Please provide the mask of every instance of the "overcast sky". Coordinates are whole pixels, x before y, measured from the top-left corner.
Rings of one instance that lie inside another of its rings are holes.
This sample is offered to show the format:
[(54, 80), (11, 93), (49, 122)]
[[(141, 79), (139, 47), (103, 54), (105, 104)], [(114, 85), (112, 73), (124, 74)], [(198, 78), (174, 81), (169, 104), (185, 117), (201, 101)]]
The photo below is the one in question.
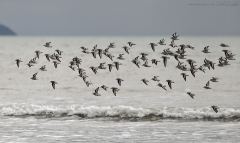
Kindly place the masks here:
[(203, 35), (209, 36), (216, 35), (222, 36), (233, 35), (240, 35), (240, 0), (164, 0), (166, 1), (158, 0), (41, 0), (37, 1), (33, 0), (0, 0), (0, 23), (7, 26), (19, 35), (56, 35), (60, 36), (65, 35), (111, 35), (130, 36), (169, 35), (177, 31), (181, 35), (194, 35), (198, 36)]

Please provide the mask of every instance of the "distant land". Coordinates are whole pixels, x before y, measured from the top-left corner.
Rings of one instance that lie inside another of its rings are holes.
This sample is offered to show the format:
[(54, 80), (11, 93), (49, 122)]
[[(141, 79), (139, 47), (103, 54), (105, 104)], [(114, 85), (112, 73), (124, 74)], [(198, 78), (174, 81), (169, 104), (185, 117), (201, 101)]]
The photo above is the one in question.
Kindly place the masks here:
[(16, 35), (16, 33), (12, 31), (12, 30), (5, 26), (1, 24), (0, 25), (0, 35)]

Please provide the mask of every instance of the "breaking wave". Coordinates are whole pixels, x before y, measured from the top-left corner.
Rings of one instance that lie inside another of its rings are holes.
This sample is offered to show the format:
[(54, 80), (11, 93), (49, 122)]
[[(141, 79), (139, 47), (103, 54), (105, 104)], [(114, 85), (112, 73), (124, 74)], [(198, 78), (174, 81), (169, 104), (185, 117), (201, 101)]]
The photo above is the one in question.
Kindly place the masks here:
[(240, 109), (232, 108), (220, 108), (218, 113), (214, 112), (211, 107), (196, 108), (174, 107), (150, 108), (136, 108), (129, 106), (106, 106), (102, 107), (94, 106), (88, 106), (86, 107), (78, 105), (66, 106), (56, 106), (50, 105), (52, 106), (43, 105), (45, 106), (30, 104), (0, 104), (0, 116), (39, 116), (54, 117), (58, 117), (77, 116), (83, 118), (103, 118), (107, 117), (110, 118), (127, 119), (131, 118), (136, 119), (148, 120), (169, 119), (197, 119), (210, 120), (214, 119), (229, 120), (240, 120)]

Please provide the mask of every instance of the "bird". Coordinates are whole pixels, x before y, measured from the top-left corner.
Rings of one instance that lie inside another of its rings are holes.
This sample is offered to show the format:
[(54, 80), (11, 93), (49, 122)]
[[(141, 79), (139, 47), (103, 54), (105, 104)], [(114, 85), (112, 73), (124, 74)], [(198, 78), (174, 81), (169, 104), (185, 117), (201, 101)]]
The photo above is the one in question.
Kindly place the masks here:
[(166, 40), (162, 39), (157, 43), (160, 45), (167, 45), (164, 43), (165, 41)]
[(107, 91), (107, 89), (108, 87), (104, 85), (103, 85), (100, 87)]
[(110, 73), (112, 69), (112, 68), (114, 65), (115, 64), (108, 64), (109, 68)]
[(61, 54), (64, 52), (59, 50), (59, 49), (54, 50), (58, 53), (57, 54), (61, 55)]
[(20, 60), (22, 59), (17, 59), (15, 60), (18, 67), (19, 69), (19, 66), (20, 62), (24, 62)]
[(150, 67), (152, 66), (148, 65), (148, 60), (146, 60), (144, 64), (142, 65), (146, 67)]
[(87, 86), (88, 88), (91, 83), (92, 85), (91, 81), (87, 81), (85, 83)]
[(142, 78), (143, 84), (144, 82), (147, 86), (148, 85), (147, 82), (150, 82), (144, 78), (143, 80)]
[(166, 81), (168, 84), (170, 88), (171, 89), (172, 89), (172, 85), (170, 84), (175, 83), (171, 80), (166, 80)]
[(157, 79), (159, 76), (155, 76), (151, 79), (154, 81), (160, 82), (159, 81), (161, 80)]
[(96, 88), (94, 93), (92, 93), (96, 96), (101, 96), (98, 92), (99, 88), (100, 87)]
[(108, 48), (115, 48), (115, 44), (114, 46), (115, 43), (113, 42), (109, 44)]
[(223, 43), (221, 43), (220, 46), (223, 47), (229, 47), (229, 46)]
[(204, 70), (203, 66), (200, 66), (198, 69), (203, 72), (205, 73), (205, 68)]
[(167, 63), (167, 59), (171, 59), (169, 57), (163, 56), (162, 55), (164, 65), (166, 68)]
[(55, 61), (53, 61), (55, 69), (56, 67), (57, 69), (57, 66), (59, 63)]
[(100, 58), (102, 58), (103, 50), (101, 49), (97, 49), (98, 53)]
[(209, 46), (204, 47), (204, 50), (201, 52), (206, 53), (212, 53), (210, 52), (209, 51)]
[(158, 86), (163, 88), (163, 89), (167, 91), (166, 88), (166, 86), (161, 84), (162, 83), (158, 83), (157, 87)]
[(178, 40), (180, 39), (176, 39), (180, 36), (176, 34), (176, 32), (173, 34), (172, 35), (171, 39), (174, 40)]
[(197, 71), (191, 68), (190, 70), (192, 75), (193, 75), (194, 78), (195, 76), (195, 72), (197, 72)]
[(172, 40), (170, 45), (168, 46), (174, 47), (172, 48), (179, 47), (175, 44), (174, 40)]
[(30, 61), (27, 65), (30, 66), (28, 67), (34, 66)]
[(157, 46), (157, 44), (153, 43), (148, 44), (151, 45), (152, 50), (155, 52), (155, 46)]
[(157, 59), (152, 59), (151, 61), (153, 62), (151, 63), (157, 65), (158, 62), (161, 62), (156, 60)]
[(131, 47), (134, 45), (137, 45), (131, 42), (126, 43)]
[(114, 95), (116, 96), (116, 92), (120, 91), (121, 90), (115, 87), (110, 88), (112, 89)]
[(55, 89), (55, 84), (59, 84), (55, 81), (50, 81), (52, 84), (53, 89)]
[(211, 106), (213, 110), (217, 113), (219, 108), (218, 106)]
[(123, 65), (122, 64), (118, 62), (114, 62), (116, 69), (119, 70), (119, 65)]
[(124, 54), (119, 54), (119, 58), (118, 56), (117, 59), (124, 60), (126, 59), (124, 58), (123, 57)]
[(50, 55), (49, 54), (45, 54), (46, 57), (49, 62), (50, 62)]
[(38, 72), (32, 75), (34, 76), (30, 79), (34, 80), (37, 80), (36, 75), (37, 77)]
[(99, 69), (96, 67), (91, 67), (93, 66), (90, 67), (95, 74), (99, 72), (96, 71)]
[(190, 76), (184, 73), (181, 73), (181, 74), (186, 82), (186, 76)]
[(187, 92), (188, 95), (194, 99), (195, 94), (191, 93), (192, 92)]
[(203, 87), (206, 89), (212, 89), (210, 88), (210, 84), (209, 80), (206, 84), (207, 85)]
[(43, 52), (41, 52), (37, 50), (36, 52), (35, 50), (36, 56), (39, 60), (39, 55)]
[(103, 63), (99, 63), (101, 64), (97, 67), (100, 69), (106, 69), (106, 67), (104, 65), (107, 63), (105, 62)]
[(47, 71), (46, 68), (45, 64), (44, 66), (43, 66), (39, 69), (42, 71)]
[(121, 85), (122, 80), (123, 81), (125, 81), (119, 78), (116, 79), (119, 85), (120, 87)]
[(211, 77), (213, 78), (209, 80), (213, 82), (218, 82), (218, 78), (214, 77)]
[(91, 52), (94, 58), (96, 58), (97, 51), (93, 51)]
[(46, 42), (45, 45), (42, 45), (48, 48), (52, 48), (52, 46), (50, 46), (50, 43), (52, 42)]
[(127, 53), (129, 54), (129, 51), (128, 51), (130, 48), (126, 46), (123, 47), (123, 48), (126, 52)]

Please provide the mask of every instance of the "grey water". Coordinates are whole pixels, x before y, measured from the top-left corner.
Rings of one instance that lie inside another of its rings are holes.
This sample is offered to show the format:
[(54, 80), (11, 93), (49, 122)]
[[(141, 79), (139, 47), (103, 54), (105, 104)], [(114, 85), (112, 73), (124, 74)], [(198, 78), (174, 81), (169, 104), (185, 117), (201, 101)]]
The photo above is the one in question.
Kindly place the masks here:
[[(195, 60), (197, 66), (203, 65), (204, 57), (216, 63), (215, 69), (208, 70), (204, 73), (198, 70), (195, 79), (189, 71), (182, 71), (176, 68), (177, 62), (171, 55), (165, 68), (161, 57), (163, 49), (170, 48), (174, 53), (179, 47), (173, 48), (169, 46), (171, 40), (169, 36), (149, 37), (0, 37), (0, 109), (0, 142), (7, 142), (238, 142), (240, 138), (240, 64), (239, 53), (240, 37), (180, 37), (175, 41), (175, 45), (186, 44), (192, 45), (195, 49), (186, 49), (187, 58), (179, 60), (188, 66), (187, 59)], [(110, 42), (115, 42), (116, 47), (109, 50), (115, 57), (112, 61), (104, 55), (101, 60), (98, 56), (95, 60), (92, 55), (82, 53), (80, 47), (84, 46), (90, 50), (96, 45), (101, 49), (106, 49)], [(86, 78), (94, 83), (88, 88), (78, 74), (78, 70), (74, 71), (68, 67), (71, 60), (76, 56), (82, 59), (80, 67), (86, 70), (88, 77)], [(89, 66), (97, 67), (101, 62), (112, 63), (118, 61), (122, 63), (118, 71), (114, 66), (111, 73), (107, 70), (98, 70), (97, 74), (93, 73)], [(61, 62), (56, 69), (47, 59), (44, 54), (53, 54), (57, 48), (63, 51)], [(230, 65), (223, 67), (217, 66), (219, 57), (224, 57), (223, 49), (229, 50), (236, 55), (234, 60), (229, 61)], [(130, 61), (143, 52), (148, 54), (149, 68), (142, 66), (142, 60), (139, 68)], [(35, 65), (30, 68), (26, 65), (35, 55), (36, 50), (43, 52)], [(158, 45), (153, 53), (149, 43), (153, 42), (157, 43), (163, 37), (167, 45), (162, 46)], [(160, 82), (167, 86), (167, 92), (157, 85), (157, 82), (150, 80), (154, 76), (159, 76)], [(99, 89), (101, 96), (97, 97), (92, 94), (96, 88), (103, 85), (109, 86), (108, 90)], [(129, 41), (136, 43), (127, 54), (122, 47)], [(211, 89), (204, 89), (205, 84), (213, 77), (219, 77), (219, 82), (210, 82)], [(110, 87), (116, 87), (121, 90), (114, 97)], [(150, 60), (154, 58), (162, 61), (157, 65), (153, 65)], [(220, 106), (219, 112), (215, 113), (212, 109), (212, 105)], [(51, 80), (58, 81), (55, 91), (51, 85)], [(51, 40), (52, 48), (47, 48), (42, 45)], [(208, 45), (211, 53), (206, 54), (201, 52)], [(117, 84), (116, 78), (123, 78), (122, 87)], [(168, 88), (167, 79), (173, 80), (172, 89)], [(189, 75), (186, 82), (180, 74), (184, 72)], [(15, 60), (20, 57), (22, 61), (18, 69)], [(38, 80), (34, 81), (30, 79), (36, 71)], [(150, 81), (148, 86), (141, 81), (144, 77)], [(188, 90), (196, 95), (194, 99), (187, 95)], [(124, 54), (125, 60), (117, 60), (119, 54)], [(39, 67), (46, 65), (47, 71), (40, 71)], [(227, 44), (231, 47), (220, 47), (221, 43)]]

